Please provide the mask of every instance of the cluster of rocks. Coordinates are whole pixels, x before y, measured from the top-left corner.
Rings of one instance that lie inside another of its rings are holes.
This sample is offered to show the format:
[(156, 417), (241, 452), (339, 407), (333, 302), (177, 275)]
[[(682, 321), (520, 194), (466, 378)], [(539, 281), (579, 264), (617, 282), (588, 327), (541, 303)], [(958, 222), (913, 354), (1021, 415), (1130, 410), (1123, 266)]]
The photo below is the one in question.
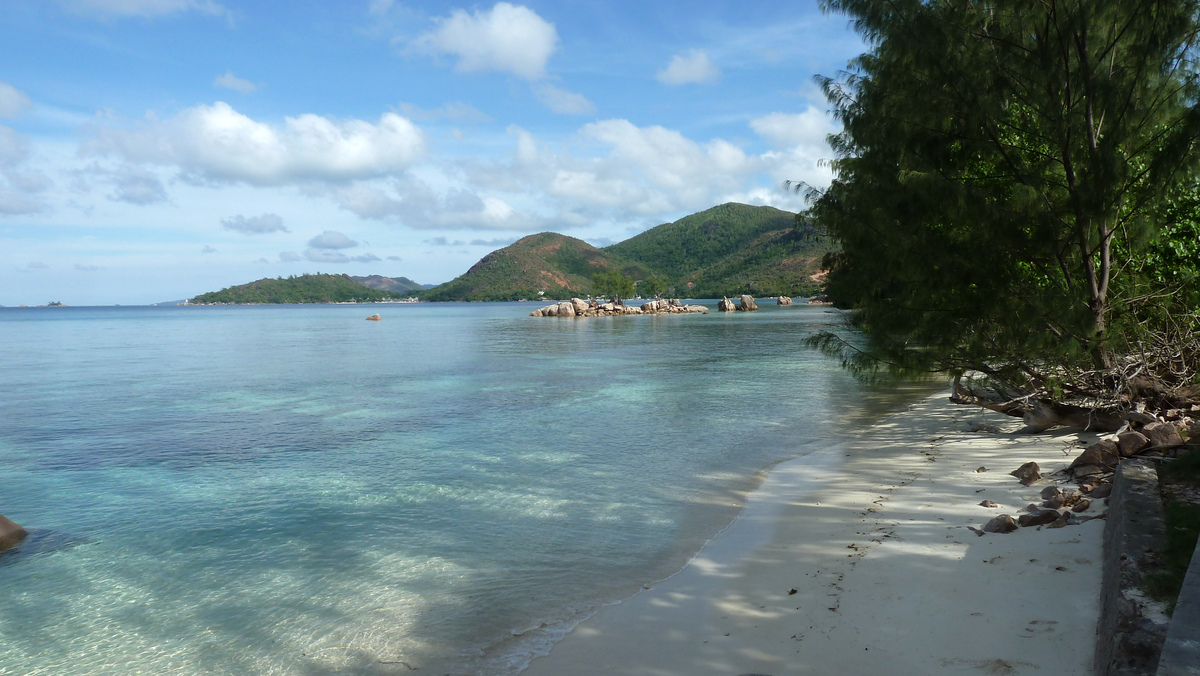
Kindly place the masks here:
[(780, 296), (777, 300), (777, 305), (784, 306), (789, 305), (793, 305), (793, 301), (792, 298), (785, 296)]
[(719, 311), (727, 312), (730, 311), (757, 311), (758, 307), (753, 297), (749, 295), (741, 295), (739, 303), (735, 303), (724, 296), (718, 303), (717, 307)]
[(1, 550), (17, 545), (28, 533), (19, 525), (0, 514), (0, 550)]
[(639, 307), (624, 305), (620, 300), (600, 303), (595, 300), (585, 301), (576, 297), (567, 302), (561, 302), (541, 308), (530, 313), (534, 317), (592, 317), (622, 315), (700, 313), (707, 313), (709, 309), (700, 305), (686, 305), (677, 299), (648, 301)]
[[(1005, 514), (992, 518), (983, 528), (983, 532), (1007, 533), (1022, 527), (1041, 526), (1055, 528), (1081, 523), (1093, 518), (1103, 518), (1107, 515), (1079, 516), (1080, 512), (1087, 510), (1095, 500), (1105, 499), (1111, 494), (1113, 477), (1120, 460), (1137, 456), (1158, 457), (1172, 454), (1184, 444), (1183, 431), (1190, 436), (1200, 433), (1200, 423), (1188, 414), (1200, 413), (1200, 405), (1192, 405), (1189, 410), (1175, 409), (1164, 412), (1161, 417), (1141, 412), (1129, 412), (1124, 415), (1125, 423), (1117, 434), (1109, 435), (1090, 445), (1064, 469), (1056, 473), (1065, 475), (1078, 486), (1078, 490), (1049, 486), (1041, 491), (1042, 504), (1031, 503), (1017, 519)], [(1027, 487), (1042, 478), (1038, 464), (1030, 461), (1010, 473)], [(984, 501), (983, 506), (996, 507), (995, 503)]]

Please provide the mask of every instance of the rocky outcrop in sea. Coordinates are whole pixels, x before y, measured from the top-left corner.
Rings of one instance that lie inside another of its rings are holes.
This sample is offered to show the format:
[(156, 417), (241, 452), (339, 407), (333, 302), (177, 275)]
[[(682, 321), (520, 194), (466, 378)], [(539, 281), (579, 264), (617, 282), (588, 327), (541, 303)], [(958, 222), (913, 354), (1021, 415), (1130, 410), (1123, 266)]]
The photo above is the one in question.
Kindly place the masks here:
[(709, 308), (699, 305), (686, 305), (677, 299), (648, 301), (639, 307), (624, 305), (620, 300), (601, 303), (595, 300), (586, 301), (573, 297), (570, 301), (553, 304), (531, 312), (529, 316), (540, 317), (591, 317), (625, 315), (701, 313), (707, 313)]

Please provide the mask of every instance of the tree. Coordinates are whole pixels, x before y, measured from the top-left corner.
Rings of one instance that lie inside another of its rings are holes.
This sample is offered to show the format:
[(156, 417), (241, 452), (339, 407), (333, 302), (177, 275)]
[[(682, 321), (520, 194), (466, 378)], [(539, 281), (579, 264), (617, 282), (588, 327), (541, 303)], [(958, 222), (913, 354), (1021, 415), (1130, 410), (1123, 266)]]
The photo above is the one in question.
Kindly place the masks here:
[(659, 298), (666, 289), (666, 283), (659, 275), (650, 275), (646, 279), (638, 281), (637, 286), (638, 292), (645, 298)]
[(613, 267), (599, 272), (595, 273), (593, 277), (593, 294), (617, 300), (634, 296), (634, 280)]
[(827, 257), (829, 294), (852, 311), (852, 320), (868, 338), (866, 350), (858, 352), (828, 335), (819, 340), (827, 349), (840, 350), (851, 366), (866, 372), (981, 372), (1001, 381), (1034, 389), (1081, 386), (1088, 373), (1109, 373), (1122, 364), (1145, 324), (1143, 263), (1148, 251), (1171, 235), (1171, 205), (1194, 186), (1200, 122), (1196, 68), (1197, 14), (1195, 3), (1166, 0), (1018, 0), (966, 2), (943, 0), (829, 0), (825, 7), (848, 14), (871, 48), (838, 79), (818, 78), (844, 127), (833, 140), (836, 179), (826, 191), (809, 191), (814, 202), (806, 216), (841, 242), (842, 250)]

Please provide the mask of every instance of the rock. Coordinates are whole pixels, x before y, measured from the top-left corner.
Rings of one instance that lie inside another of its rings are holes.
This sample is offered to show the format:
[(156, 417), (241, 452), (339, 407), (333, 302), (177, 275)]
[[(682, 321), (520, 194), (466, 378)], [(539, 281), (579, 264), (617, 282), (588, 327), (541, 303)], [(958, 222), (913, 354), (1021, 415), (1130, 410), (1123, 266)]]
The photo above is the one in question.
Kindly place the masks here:
[(581, 316), (585, 314), (589, 307), (587, 302), (578, 298), (573, 298), (569, 301), (574, 308), (576, 316)]
[(1159, 421), (1156, 417), (1147, 413), (1135, 411), (1129, 411), (1124, 414), (1123, 418), (1129, 422), (1143, 425), (1153, 423)]
[(1008, 533), (1017, 530), (1018, 526), (1017, 522), (1010, 516), (1006, 514), (1002, 514), (989, 520), (983, 527), (984, 532), (1001, 533)]
[(1022, 527), (1029, 527), (1040, 526), (1052, 523), (1060, 518), (1059, 512), (1052, 510), (1044, 511), (1022, 515), (1018, 519), (1018, 524)]
[(1138, 432), (1130, 431), (1118, 435), (1117, 445), (1120, 457), (1131, 457), (1149, 445), (1150, 441), (1146, 436)]
[(1091, 503), (1089, 499), (1085, 498), (1081, 498), (1078, 502), (1077, 501), (1071, 509), (1076, 513), (1085, 511), (1089, 508)]
[(1089, 476), (1091, 476), (1106, 473), (1103, 468), (1091, 465), (1082, 465), (1081, 466), (1069, 468), (1073, 478), (1078, 479)]
[(702, 305), (685, 305), (685, 310), (690, 313), (708, 313), (708, 308)]
[(1142, 431), (1149, 439), (1151, 446), (1158, 448), (1170, 448), (1184, 444), (1183, 440), (1177, 428), (1173, 424), (1162, 422), (1149, 424), (1143, 427)]
[(1047, 528), (1061, 528), (1076, 523), (1072, 513), (1068, 511), (1064, 511), (1059, 515), (1057, 519), (1045, 526)]
[(983, 473), (989, 471), (987, 470), (989, 469), (984, 466), (980, 466), (974, 471), (977, 473)]
[(1060, 497), (1063, 495), (1063, 491), (1057, 486), (1048, 486), (1041, 491), (1040, 495), (1045, 501), (1056, 497)]
[(1088, 493), (1089, 497), (1093, 499), (1102, 499), (1110, 496), (1112, 489), (1112, 484), (1101, 484)]
[(999, 434), (1001, 431), (999, 427), (990, 424), (973, 421), (969, 424), (969, 432), (979, 432), (993, 434)]
[(557, 311), (556, 316), (563, 317), (575, 317), (576, 313), (575, 306), (570, 302), (561, 302), (557, 304)]
[(1117, 443), (1109, 440), (1101, 440), (1085, 449), (1070, 465), (1072, 469), (1082, 466), (1095, 466), (1111, 469), (1115, 467), (1121, 457)]
[(668, 301), (669, 307), (675, 308), (679, 308), (683, 307), (682, 302), (678, 299), (671, 299)]
[(381, 317), (379, 314), (375, 314), (366, 318), (366, 320), (373, 321), (381, 321)]
[(758, 307), (753, 297), (749, 295), (742, 295), (738, 307), (737, 305), (737, 310), (742, 311), (757, 311)]
[(19, 525), (0, 514), (0, 550), (8, 548), (17, 544), (27, 535), (27, 532)]
[(1027, 486), (1041, 478), (1040, 469), (1036, 462), (1027, 462), (1009, 474), (1013, 476), (1017, 477), (1020, 483)]
[(793, 304), (792, 298), (785, 296), (780, 296), (777, 301), (777, 304), (781, 306), (787, 306)]
[(612, 313), (617, 305), (610, 301), (600, 305), (598, 310), (608, 313)]
[(984, 500), (979, 503), (980, 506), (987, 508), (997, 508), (1000, 506), (996, 502), (989, 500)]
[(721, 301), (719, 301), (717, 306), (718, 310), (724, 312), (733, 311), (737, 309), (737, 306), (731, 301), (727, 298), (723, 297)]

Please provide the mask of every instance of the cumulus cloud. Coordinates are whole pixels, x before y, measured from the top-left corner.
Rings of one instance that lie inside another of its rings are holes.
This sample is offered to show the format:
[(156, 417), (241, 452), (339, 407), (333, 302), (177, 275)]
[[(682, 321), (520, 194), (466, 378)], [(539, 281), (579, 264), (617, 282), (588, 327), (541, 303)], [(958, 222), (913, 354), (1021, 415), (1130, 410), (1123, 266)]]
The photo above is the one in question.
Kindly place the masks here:
[(229, 15), (229, 11), (221, 5), (209, 0), (58, 0), (60, 4), (73, 13), (102, 17), (126, 17), (133, 16), (147, 18), (191, 11), (214, 16)]
[(450, 241), (445, 236), (439, 236), (424, 241), (425, 244), (436, 246), (451, 247), (449, 246), (458, 247), (464, 246), (466, 242), (459, 240)]
[[(803, 208), (804, 198), (782, 188), (785, 180), (797, 180), (818, 186), (828, 185), (830, 174), (820, 161), (831, 156), (820, 124), (809, 125), (803, 145), (772, 145), (768, 151), (754, 154), (724, 139), (694, 140), (677, 131), (659, 126), (638, 126), (625, 119), (606, 119), (581, 126), (578, 136), (587, 155), (543, 145), (528, 131), (512, 126), (509, 131), (515, 142), (511, 156), (507, 160), (462, 163), (466, 180), (477, 190), (537, 196), (542, 210), (553, 214), (544, 218), (556, 228), (586, 227), (601, 222), (644, 224), (729, 201), (774, 205), (787, 209)], [(772, 126), (773, 119), (758, 124), (761, 129), (773, 129), (776, 136), (788, 134), (786, 124)], [(819, 113), (805, 112), (803, 121), (821, 120)]]
[(813, 146), (827, 146), (826, 137), (838, 131), (837, 126), (829, 116), (815, 107), (810, 107), (803, 112), (795, 114), (776, 112), (751, 120), (750, 126), (759, 135), (781, 147), (792, 147), (800, 145)]
[(523, 230), (537, 227), (541, 220), (533, 215), (516, 209), (503, 199), (492, 195), (481, 195), (471, 190), (455, 187), (439, 193), (423, 181), (409, 176), (393, 179), (387, 186), (360, 184), (338, 191), (337, 199), (341, 207), (362, 217), (379, 220), (395, 220), (415, 229), (470, 229)]
[(325, 231), (320, 235), (316, 236), (309, 240), (308, 245), (311, 249), (316, 249), (333, 250), (357, 247), (359, 243), (351, 239), (339, 232), (333, 231)]
[(165, 188), (155, 175), (143, 169), (132, 166), (124, 166), (113, 175), (115, 186), (115, 191), (109, 198), (139, 205), (145, 205), (164, 201), (168, 199)]
[(490, 240), (474, 239), (468, 243), (473, 246), (481, 246), (499, 248), (507, 246), (516, 241), (515, 239), (507, 238), (498, 238)]
[(583, 95), (565, 90), (548, 84), (540, 84), (533, 89), (537, 99), (555, 113), (581, 115), (595, 112), (595, 105)]
[(257, 85), (251, 82), (236, 76), (229, 70), (224, 74), (214, 79), (213, 85), (216, 87), (230, 89), (245, 94), (252, 93), (258, 89)]
[(282, 128), (253, 120), (221, 101), (211, 106), (200, 105), (161, 121), (152, 118), (130, 129), (96, 126), (82, 150), (86, 153), (117, 157), (130, 162), (176, 167), (184, 179), (194, 182), (243, 182), (260, 187), (308, 181), (345, 182), (403, 170), (425, 153), (424, 134), (410, 121), (394, 113), (385, 113), (376, 124), (356, 119), (337, 121), (311, 114), (286, 118)]
[(687, 52), (674, 55), (666, 68), (658, 72), (656, 76), (659, 81), (665, 84), (674, 86), (692, 83), (711, 83), (719, 79), (720, 71), (712, 61), (705, 50), (692, 49)]
[(29, 98), (26, 94), (6, 83), (0, 81), (0, 117), (7, 118), (12, 118), (17, 116), (29, 109), (32, 104)]
[(303, 259), (298, 253), (291, 251), (280, 252), (279, 258), (281, 262), (297, 262), (303, 260)]
[(427, 53), (452, 55), (458, 58), (456, 69), (460, 72), (494, 71), (508, 73), (527, 80), (543, 78), (548, 59), (558, 47), (558, 37), (556, 27), (526, 7), (499, 1), (491, 10), (469, 12), (459, 9), (452, 11), (449, 17), (436, 19), (436, 29), (418, 37), (413, 43), (413, 48)]
[(276, 232), (290, 232), (283, 222), (281, 217), (273, 213), (266, 213), (259, 216), (246, 218), (240, 214), (227, 218), (221, 219), (221, 225), (225, 229), (249, 235)]
[(36, 194), (42, 192), (52, 184), (42, 172), (28, 170), (24, 167), (30, 156), (29, 144), (26, 138), (11, 128), (0, 126), (0, 215), (15, 215), (36, 213), (44, 210), (44, 204), (35, 198)]
[(304, 257), (311, 262), (346, 263), (350, 261), (350, 258), (344, 254), (334, 251), (310, 248), (305, 250)]

